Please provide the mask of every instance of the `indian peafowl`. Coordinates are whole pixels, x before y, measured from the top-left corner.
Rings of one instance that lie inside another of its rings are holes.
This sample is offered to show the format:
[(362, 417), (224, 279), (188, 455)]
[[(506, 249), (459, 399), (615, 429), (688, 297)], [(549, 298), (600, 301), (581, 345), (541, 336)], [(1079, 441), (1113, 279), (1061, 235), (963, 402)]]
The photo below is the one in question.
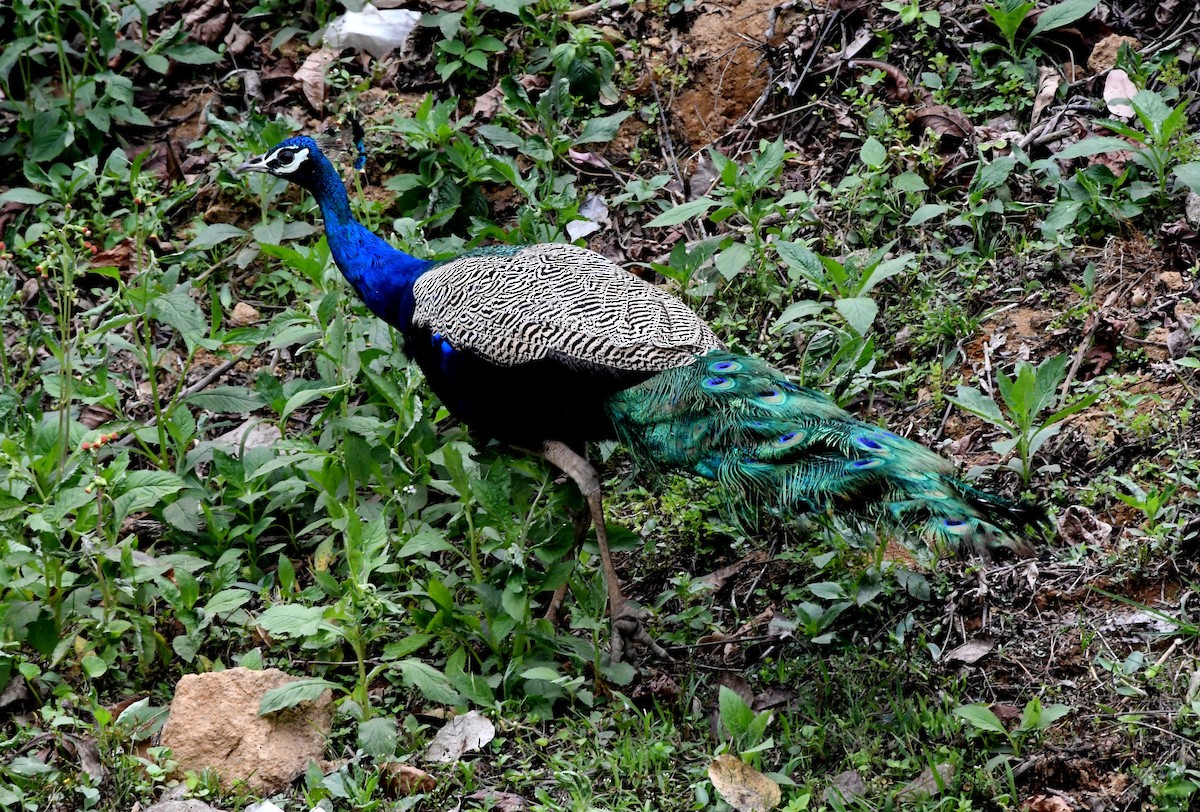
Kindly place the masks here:
[(638, 608), (625, 599), (608, 550), (599, 476), (584, 454), (586, 442), (618, 437), (640, 462), (659, 468), (681, 470), (718, 482), (740, 503), (784, 514), (831, 511), (853, 519), (885, 522), (918, 531), (942, 547), (1000, 539), (1045, 520), (1043, 510), (981, 491), (955, 478), (952, 465), (922, 446), (854, 418), (821, 392), (797, 386), (762, 360), (727, 350), (704, 321), (682, 302), (591, 251), (565, 243), (475, 249), (446, 262), (421, 261), (393, 247), (354, 219), (343, 180), (313, 138), (297, 135), (240, 165), (237, 172), (266, 172), (300, 185), (314, 195), (323, 216), (330, 250), (339, 269), (368, 307), (402, 334), (407, 354), (419, 364), (432, 388), (449, 411), (479, 434), (537, 453), (571, 477), (584, 495), (595, 530), (610, 602), (612, 660), (620, 661), (630, 643), (639, 642), (666, 656), (643, 629)]

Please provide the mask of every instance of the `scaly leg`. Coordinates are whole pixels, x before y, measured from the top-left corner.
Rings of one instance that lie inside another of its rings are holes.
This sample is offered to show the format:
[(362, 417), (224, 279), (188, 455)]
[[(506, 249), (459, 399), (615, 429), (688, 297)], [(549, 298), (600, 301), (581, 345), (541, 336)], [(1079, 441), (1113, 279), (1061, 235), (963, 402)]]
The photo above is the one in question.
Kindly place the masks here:
[(601, 485), (596, 471), (585, 458), (561, 442), (552, 440), (545, 443), (541, 455), (574, 480), (584, 497), (591, 515), (596, 534), (608, 594), (611, 623), (611, 659), (613, 663), (620, 662), (632, 644), (639, 643), (648, 646), (658, 657), (671, 659), (666, 650), (650, 637), (641, 623), (646, 612), (626, 599), (622, 592), (609, 549), (603, 511)]

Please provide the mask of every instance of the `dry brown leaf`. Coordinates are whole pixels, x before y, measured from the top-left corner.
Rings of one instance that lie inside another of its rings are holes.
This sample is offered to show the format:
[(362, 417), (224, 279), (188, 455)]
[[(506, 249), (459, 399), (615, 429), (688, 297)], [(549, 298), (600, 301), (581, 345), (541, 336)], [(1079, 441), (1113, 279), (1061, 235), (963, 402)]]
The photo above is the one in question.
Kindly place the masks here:
[(239, 457), (243, 449), (268, 448), (281, 441), (281, 432), (278, 427), (257, 417), (250, 417), (239, 426), (217, 437), (212, 441), (213, 445), (234, 457)]
[(866, 59), (856, 59), (851, 63), (851, 67), (870, 69), (876, 69), (882, 71), (889, 80), (889, 89), (896, 100), (902, 103), (907, 103), (913, 99), (913, 87), (911, 81), (903, 70), (896, 66), (880, 60)]
[(300, 82), (303, 95), (313, 109), (319, 113), (322, 111), (325, 97), (326, 84), (324, 75), (326, 66), (336, 58), (337, 54), (331, 50), (323, 48), (308, 55), (303, 64), (294, 74), (294, 78)]
[(710, 763), (708, 772), (710, 780), (721, 797), (739, 812), (765, 812), (778, 806), (782, 799), (781, 791), (778, 784), (734, 755), (726, 753), (719, 756)]
[(955, 772), (954, 764), (944, 763), (936, 766), (936, 768), (926, 767), (918, 776), (903, 787), (896, 795), (896, 801), (903, 803), (913, 803), (931, 798), (939, 794), (942, 788), (948, 785), (953, 779)]
[(384, 787), (392, 797), (397, 798), (419, 793), (430, 793), (436, 786), (436, 779), (428, 773), (411, 765), (395, 762), (389, 762), (383, 766), (382, 775)]
[(968, 641), (944, 654), (943, 659), (948, 662), (959, 662), (970, 665), (978, 661), (992, 651), (995, 645), (995, 641), (988, 637), (980, 637)]
[(839, 800), (844, 805), (849, 803), (855, 799), (864, 796), (867, 789), (865, 781), (856, 770), (850, 769), (831, 777), (829, 785), (825, 788), (824, 797), (829, 801)]
[(530, 802), (525, 798), (515, 794), (492, 789), (493, 790), (481, 790), (471, 794), (468, 798), (486, 804), (485, 808), (499, 812), (522, 812), (528, 808)]
[(1074, 808), (1068, 801), (1056, 794), (1052, 795), (1043, 794), (1039, 794), (1027, 800), (1021, 807), (1029, 812), (1073, 812)]
[(498, 84), (486, 92), (476, 97), (472, 110), (472, 116), (480, 122), (490, 122), (500, 110), (504, 97), (502, 87)]
[(454, 718), (439, 730), (425, 752), (425, 759), (437, 763), (447, 763), (457, 761), (464, 753), (480, 749), (495, 737), (495, 726), (485, 717), (473, 710), (465, 714)]
[(184, 29), (192, 39), (207, 46), (211, 46), (223, 40), (226, 34), (231, 29), (232, 15), (227, 0), (203, 0), (200, 5), (184, 16)]
[(943, 140), (967, 140), (975, 132), (972, 123), (959, 109), (945, 105), (933, 104), (922, 107), (914, 113), (911, 124), (914, 131), (919, 134), (931, 129)]
[(742, 559), (708, 574), (696, 580), (695, 585), (716, 591), (722, 588), (728, 580), (749, 565), (763, 563), (768, 556), (765, 550), (755, 550)]
[(1057, 530), (1061, 539), (1069, 544), (1096, 546), (1102, 545), (1108, 541), (1112, 534), (1113, 526), (1100, 520), (1094, 512), (1082, 505), (1072, 505), (1058, 515)]
[(1107, 74), (1103, 92), (1103, 96), (1109, 112), (1118, 117), (1127, 119), (1134, 117), (1135, 111), (1128, 102), (1139, 91), (1125, 71), (1118, 69), (1114, 69)]
[(80, 413), (78, 420), (89, 429), (94, 430), (105, 424), (112, 419), (115, 415), (113, 411), (99, 404), (88, 404), (83, 407)]
[(1031, 114), (1031, 124), (1039, 121), (1046, 108), (1055, 100), (1058, 90), (1062, 83), (1062, 77), (1056, 68), (1042, 66), (1038, 68), (1039, 77), (1037, 93)]

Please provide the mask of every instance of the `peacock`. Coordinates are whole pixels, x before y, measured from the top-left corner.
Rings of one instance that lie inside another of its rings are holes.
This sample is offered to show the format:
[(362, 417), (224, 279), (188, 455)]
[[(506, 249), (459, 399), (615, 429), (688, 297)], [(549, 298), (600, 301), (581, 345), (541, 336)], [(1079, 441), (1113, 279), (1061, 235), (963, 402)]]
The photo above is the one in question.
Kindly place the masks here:
[(407, 357), (415, 361), (446, 408), (477, 434), (539, 455), (569, 476), (581, 490), (593, 524), (608, 594), (612, 661), (620, 661), (635, 642), (667, 654), (643, 629), (643, 612), (624, 596), (608, 547), (600, 478), (585, 454), (588, 442), (617, 438), (642, 465), (685, 472), (718, 482), (738, 504), (783, 516), (827, 511), (858, 522), (886, 523), (924, 535), (933, 545), (952, 548), (1014, 538), (1046, 520), (1042, 509), (985, 492), (958, 479), (951, 464), (923, 446), (853, 417), (820, 391), (799, 386), (761, 359), (729, 350), (702, 319), (683, 302), (592, 251), (569, 244), (480, 247), (443, 262), (421, 260), (397, 249), (355, 220), (344, 183), (314, 137), (293, 136), (241, 164), (236, 171), (268, 173), (307, 188), (319, 204), (333, 261), (370, 310), (401, 333)]

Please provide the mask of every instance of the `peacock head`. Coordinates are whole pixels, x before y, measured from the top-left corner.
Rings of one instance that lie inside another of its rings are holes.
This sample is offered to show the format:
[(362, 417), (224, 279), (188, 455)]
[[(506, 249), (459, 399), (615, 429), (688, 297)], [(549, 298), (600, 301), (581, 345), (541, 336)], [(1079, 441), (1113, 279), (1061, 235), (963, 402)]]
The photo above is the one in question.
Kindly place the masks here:
[(332, 167), (315, 140), (308, 136), (295, 136), (282, 141), (261, 155), (254, 156), (237, 167), (235, 171), (239, 173), (250, 172), (268, 173), (297, 184), (313, 192), (318, 191)]

